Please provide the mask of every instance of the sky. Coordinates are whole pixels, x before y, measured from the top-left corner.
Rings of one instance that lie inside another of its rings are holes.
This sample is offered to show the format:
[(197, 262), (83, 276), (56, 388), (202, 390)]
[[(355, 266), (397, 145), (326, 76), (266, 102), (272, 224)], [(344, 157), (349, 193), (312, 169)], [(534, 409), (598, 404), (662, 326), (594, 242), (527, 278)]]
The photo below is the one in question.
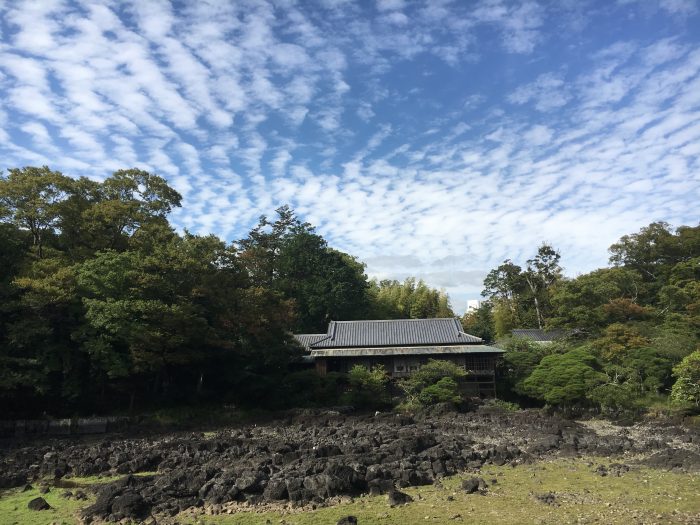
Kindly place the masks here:
[(258, 219), (287, 203), (334, 247), (359, 257), (371, 277), (402, 279), (412, 275), (448, 292), (457, 313), (481, 293), (483, 276), (507, 258), (523, 265), (544, 241), (559, 249), (566, 275), (573, 276), (607, 265), (607, 248), (620, 237), (661, 219), (674, 226), (698, 224), (700, 195), (700, 0), (409, 1), (283, 0), (118, 1), (0, 0), (0, 168), (46, 165), (67, 175), (103, 179), (118, 169), (137, 167), (165, 177), (183, 196), (183, 205), (170, 216), (175, 227), (232, 241), (245, 236)]

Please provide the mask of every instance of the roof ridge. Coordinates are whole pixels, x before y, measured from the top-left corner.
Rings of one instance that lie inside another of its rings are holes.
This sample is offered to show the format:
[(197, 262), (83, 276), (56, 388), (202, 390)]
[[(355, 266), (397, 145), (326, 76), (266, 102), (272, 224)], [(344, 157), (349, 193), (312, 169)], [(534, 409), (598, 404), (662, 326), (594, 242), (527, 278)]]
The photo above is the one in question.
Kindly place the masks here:
[(417, 319), (413, 318), (399, 319), (387, 319), (375, 320), (371, 319), (367, 320), (355, 320), (335, 321), (331, 321), (331, 323), (337, 323), (341, 324), (350, 323), (357, 323), (361, 322), (366, 323), (381, 323), (403, 321), (451, 321), (455, 320), (456, 322), (457, 318), (421, 318)]

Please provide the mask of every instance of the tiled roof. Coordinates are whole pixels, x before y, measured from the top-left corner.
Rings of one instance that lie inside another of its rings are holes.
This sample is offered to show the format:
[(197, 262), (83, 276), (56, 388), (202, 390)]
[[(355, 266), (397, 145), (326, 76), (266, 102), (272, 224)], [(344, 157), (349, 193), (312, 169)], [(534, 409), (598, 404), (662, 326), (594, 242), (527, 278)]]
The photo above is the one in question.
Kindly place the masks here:
[(527, 339), (538, 342), (551, 342), (565, 335), (562, 330), (557, 330), (545, 331), (541, 329), (513, 329), (512, 334), (513, 336)]
[(444, 345), (482, 344), (482, 339), (465, 333), (459, 321), (453, 318), (438, 319), (379, 320), (369, 321), (332, 321), (329, 326), (327, 334), (322, 338), (308, 343), (310, 349), (368, 347)]
[(310, 345), (322, 339), (326, 338), (326, 334), (294, 334), (294, 337), (302, 346), (308, 350), (310, 349)]

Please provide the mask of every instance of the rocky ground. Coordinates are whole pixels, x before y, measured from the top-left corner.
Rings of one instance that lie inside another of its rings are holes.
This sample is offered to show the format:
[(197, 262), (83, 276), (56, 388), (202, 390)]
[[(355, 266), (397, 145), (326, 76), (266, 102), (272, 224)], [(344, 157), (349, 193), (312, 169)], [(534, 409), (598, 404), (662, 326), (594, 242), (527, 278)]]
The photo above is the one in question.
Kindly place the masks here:
[[(152, 515), (173, 516), (190, 508), (211, 508), (235, 502), (251, 505), (289, 504), (293, 505), (324, 504), (345, 496), (392, 493), (404, 487), (432, 484), (443, 477), (486, 465), (525, 464), (553, 454), (611, 457), (623, 462), (599, 475), (619, 475), (615, 469), (624, 471), (626, 464), (643, 464), (663, 469), (700, 472), (700, 433), (698, 429), (654, 420), (625, 428), (600, 421), (574, 422), (539, 411), (508, 412), (479, 410), (473, 412), (414, 417), (394, 414), (348, 415), (326, 411), (299, 411), (272, 422), (209, 433), (175, 433), (145, 437), (113, 436), (98, 440), (82, 441), (67, 439), (30, 443), (8, 442), (0, 447), (0, 488), (17, 487), (46, 478), (68, 487), (70, 478), (100, 475), (125, 475), (118, 481), (98, 486), (96, 502), (82, 511), (86, 522), (97, 520), (144, 519)], [(155, 474), (133, 476), (143, 472)]]

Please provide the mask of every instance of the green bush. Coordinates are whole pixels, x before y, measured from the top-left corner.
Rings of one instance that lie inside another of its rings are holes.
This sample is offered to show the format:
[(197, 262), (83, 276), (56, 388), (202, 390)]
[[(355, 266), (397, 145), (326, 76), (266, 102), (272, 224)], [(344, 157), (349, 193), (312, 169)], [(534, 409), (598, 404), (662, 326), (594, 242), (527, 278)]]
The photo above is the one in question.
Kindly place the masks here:
[(282, 380), (281, 389), (284, 407), (310, 407), (329, 406), (338, 404), (343, 391), (348, 381), (346, 375), (335, 372), (331, 372), (324, 376), (320, 376), (315, 370), (304, 370), (289, 374)]
[(459, 390), (459, 380), (466, 376), (466, 371), (458, 365), (450, 361), (444, 360), (431, 360), (412, 375), (396, 382), (405, 395), (405, 399), (401, 406), (402, 409), (409, 409), (443, 402), (458, 403), (462, 400)]
[(592, 389), (587, 396), (588, 399), (600, 405), (603, 410), (628, 410), (634, 407), (636, 398), (635, 394), (627, 383), (623, 384), (607, 383), (608, 384), (599, 385)]
[(495, 408), (506, 411), (513, 412), (521, 409), (517, 403), (505, 401), (505, 400), (493, 398), (494, 399), (488, 399), (484, 402), (484, 406), (488, 408)]
[(355, 364), (348, 374), (348, 379), (350, 388), (344, 399), (347, 402), (358, 408), (378, 408), (386, 406), (389, 402), (388, 384), (389, 378), (385, 368), (379, 364), (370, 369), (365, 366)]
[(462, 400), (459, 390), (458, 384), (452, 377), (443, 377), (434, 384), (423, 388), (418, 395), (418, 400), (421, 405), (431, 405), (439, 403), (452, 403), (457, 404)]
[(544, 401), (550, 405), (569, 405), (580, 404), (586, 401), (587, 394), (594, 388), (605, 381), (606, 376), (598, 371), (599, 366), (595, 356), (583, 350), (578, 349), (562, 354), (546, 356), (522, 384), (523, 389), (526, 394)]
[(672, 402), (677, 405), (690, 405), (696, 408), (700, 408), (700, 350), (697, 350), (686, 356), (673, 370), (673, 374), (677, 379), (672, 388), (671, 395)]

